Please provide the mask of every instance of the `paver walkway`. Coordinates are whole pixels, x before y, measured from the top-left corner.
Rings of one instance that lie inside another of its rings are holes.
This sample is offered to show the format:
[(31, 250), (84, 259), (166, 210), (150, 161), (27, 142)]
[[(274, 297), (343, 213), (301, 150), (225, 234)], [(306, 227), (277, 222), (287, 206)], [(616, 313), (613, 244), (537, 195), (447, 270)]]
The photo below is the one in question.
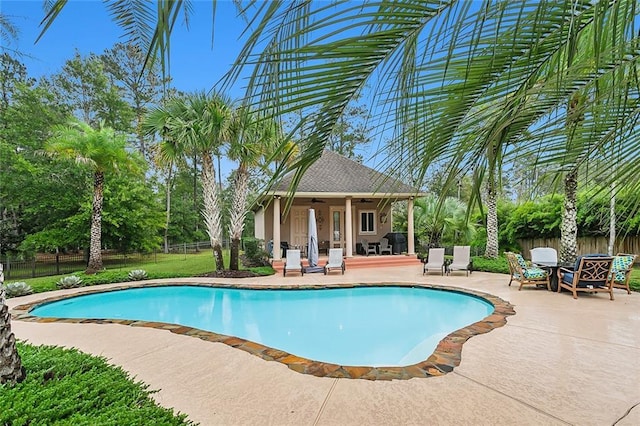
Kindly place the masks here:
[[(566, 293), (561, 294), (530, 288), (508, 287), (506, 275), (475, 272), (468, 278), (464, 274), (446, 277), (431, 275), (424, 277), (419, 266), (350, 270), (344, 275), (307, 274), (303, 277), (274, 276), (240, 281), (261, 284), (319, 284), (349, 282), (429, 283), (472, 289), (496, 295), (512, 303), (516, 311), (505, 326), (472, 338), (464, 344), (461, 365), (445, 376), (420, 379), (385, 381), (322, 378), (296, 373), (280, 363), (267, 361), (225, 345), (155, 329), (109, 324), (46, 324), (13, 320), (12, 325), (17, 337), (35, 344), (51, 344), (77, 348), (85, 352), (104, 356), (160, 392), (153, 395), (160, 404), (188, 414), (189, 418), (204, 425), (227, 424), (323, 425), (470, 424), (517, 424), (640, 425), (640, 294), (617, 291), (613, 302), (605, 295), (581, 295), (577, 301)], [(77, 289), (56, 292), (9, 299), (10, 307)], [(194, 282), (234, 282), (229, 280), (197, 278)], [(171, 281), (189, 282), (188, 278)]]

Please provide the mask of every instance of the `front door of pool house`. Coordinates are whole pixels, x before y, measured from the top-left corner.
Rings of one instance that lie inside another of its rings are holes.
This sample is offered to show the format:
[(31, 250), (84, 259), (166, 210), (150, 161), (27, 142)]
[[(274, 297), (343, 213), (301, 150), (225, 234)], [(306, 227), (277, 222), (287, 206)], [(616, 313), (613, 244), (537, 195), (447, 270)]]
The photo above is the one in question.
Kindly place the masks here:
[(295, 249), (300, 249), (303, 256), (306, 256), (306, 247), (308, 243), (308, 208), (303, 206), (292, 206), (290, 214), (290, 233), (291, 237), (290, 248)]
[(330, 236), (331, 240), (330, 244), (330, 248), (342, 248), (344, 254), (345, 242), (345, 211), (344, 207), (330, 207), (330, 226), (331, 234)]

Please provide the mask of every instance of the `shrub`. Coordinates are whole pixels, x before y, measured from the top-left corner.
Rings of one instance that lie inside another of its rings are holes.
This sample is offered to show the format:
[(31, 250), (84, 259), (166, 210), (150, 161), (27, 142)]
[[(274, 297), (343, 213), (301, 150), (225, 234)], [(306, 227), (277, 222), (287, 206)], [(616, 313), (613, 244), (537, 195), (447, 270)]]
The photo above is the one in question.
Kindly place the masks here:
[(27, 373), (26, 380), (12, 387), (0, 386), (0, 425), (51, 425), (55, 424), (76, 425), (180, 425), (191, 424), (183, 414), (175, 415), (173, 411), (159, 406), (151, 399), (147, 384), (132, 381), (123, 369), (109, 365), (104, 358), (86, 355), (76, 350), (49, 346), (33, 346), (18, 342), (17, 347)]
[(269, 253), (262, 248), (263, 241), (258, 239), (252, 238), (247, 238), (243, 240), (244, 242), (244, 254), (242, 257), (243, 266), (248, 267), (254, 267), (269, 266)]
[(13, 297), (17, 297), (32, 294), (34, 290), (29, 285), (24, 282), (15, 282), (7, 284), (5, 288), (7, 297), (9, 298)]
[(509, 268), (508, 263), (503, 254), (496, 259), (492, 259), (481, 256), (475, 256), (472, 258), (473, 262), (473, 270), (487, 272), (509, 274)]
[(57, 287), (61, 289), (65, 289), (76, 288), (81, 287), (83, 284), (83, 280), (79, 278), (79, 277), (75, 275), (71, 275), (63, 278), (59, 280), (56, 284)]
[(137, 269), (129, 272), (128, 277), (128, 279), (132, 281), (143, 280), (148, 278), (146, 271), (141, 269)]

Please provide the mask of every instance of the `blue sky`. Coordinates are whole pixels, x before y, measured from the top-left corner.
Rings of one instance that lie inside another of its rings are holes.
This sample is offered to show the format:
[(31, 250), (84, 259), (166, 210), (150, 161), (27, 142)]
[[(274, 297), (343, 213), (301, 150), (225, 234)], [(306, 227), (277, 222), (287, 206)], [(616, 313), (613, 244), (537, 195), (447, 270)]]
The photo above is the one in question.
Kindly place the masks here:
[[(42, 29), (39, 24), (45, 16), (42, 0), (0, 0), (0, 10), (19, 30), (19, 39), (9, 47), (23, 55), (20, 59), (26, 66), (30, 76), (38, 78), (59, 72), (66, 61), (72, 58), (77, 49), (83, 56), (91, 53), (100, 54), (118, 42), (126, 41), (122, 30), (113, 22), (106, 6), (101, 0), (70, 0), (53, 24), (39, 41), (34, 43)], [(183, 21), (179, 21), (173, 31), (171, 42), (171, 74), (174, 88), (186, 92), (211, 89), (231, 67), (244, 43), (240, 38), (246, 27), (245, 21), (237, 15), (237, 8), (231, 0), (218, 0), (215, 19), (213, 23), (211, 0), (191, 0), (194, 10), (187, 29)], [(243, 83), (241, 79), (226, 93), (233, 99), (240, 99), (244, 95)], [(375, 162), (371, 157), (375, 150), (376, 142), (368, 148), (360, 150), (367, 164), (373, 166)], [(222, 172), (225, 176), (232, 170), (233, 164), (226, 162), (222, 167)], [(212, 29), (214, 37), (212, 45)]]
[[(29, 74), (34, 77), (56, 73), (61, 69), (65, 61), (72, 58), (76, 49), (85, 55), (91, 52), (99, 54), (116, 43), (125, 41), (122, 30), (113, 23), (106, 7), (100, 0), (70, 0), (60, 15), (38, 43), (34, 43), (41, 31), (40, 23), (44, 15), (42, 0), (0, 0), (0, 9), (19, 30), (19, 39), (11, 48), (25, 55), (20, 59), (27, 67)], [(193, 0), (194, 11), (187, 29), (182, 21), (177, 24), (172, 37), (171, 74), (174, 80), (174, 87), (183, 91), (208, 90), (223, 76), (235, 59), (243, 43), (238, 40), (246, 23), (237, 16), (235, 5), (230, 1), (219, 1), (216, 12), (214, 42), (212, 47), (212, 4), (210, 0)], [(239, 84), (229, 95), (236, 98), (243, 95)]]
[[(99, 0), (71, 0), (42, 38), (34, 44), (41, 31), (40, 23), (44, 16), (43, 0), (0, 0), (0, 10), (19, 29), (19, 38), (14, 44), (8, 47), (21, 53), (20, 61), (26, 65), (29, 75), (36, 78), (59, 72), (66, 61), (72, 58), (76, 49), (84, 56), (90, 53), (100, 54), (118, 42), (124, 42), (123, 32), (112, 20), (105, 5)], [(237, 56), (243, 44), (239, 38), (246, 26), (244, 21), (236, 15), (236, 8), (232, 1), (218, 1), (214, 29), (212, 15), (212, 4), (210, 0), (193, 0), (194, 11), (187, 30), (182, 21), (177, 24), (172, 35), (171, 72), (174, 88), (183, 91), (209, 90), (227, 72)], [(236, 166), (225, 159), (221, 165), (222, 176), (227, 176)], [(233, 98), (240, 98), (244, 93), (240, 82), (227, 93)], [(212, 28), (214, 32), (214, 41), (212, 47)]]

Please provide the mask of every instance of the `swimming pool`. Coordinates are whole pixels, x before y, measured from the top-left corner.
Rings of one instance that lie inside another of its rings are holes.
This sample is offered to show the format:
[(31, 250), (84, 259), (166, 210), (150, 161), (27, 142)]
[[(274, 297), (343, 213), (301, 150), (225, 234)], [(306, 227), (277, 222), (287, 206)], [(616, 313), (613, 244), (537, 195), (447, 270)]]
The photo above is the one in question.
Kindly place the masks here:
[(244, 339), (315, 361), (351, 366), (407, 366), (427, 359), (445, 336), (492, 314), (494, 306), (481, 298), (456, 292), (405, 286), (386, 286), (293, 290), (259, 289), (243, 289), (180, 285), (136, 288), (77, 296), (41, 305), (30, 311), (31, 315), (41, 317), (90, 319), (135, 320), (176, 324)]

